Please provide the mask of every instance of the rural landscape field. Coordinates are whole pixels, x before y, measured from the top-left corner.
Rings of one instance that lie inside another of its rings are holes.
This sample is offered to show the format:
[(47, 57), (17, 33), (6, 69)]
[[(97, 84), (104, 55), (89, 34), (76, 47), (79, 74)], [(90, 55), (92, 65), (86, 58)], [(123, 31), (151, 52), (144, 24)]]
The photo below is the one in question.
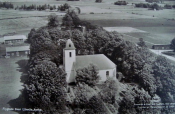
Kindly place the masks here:
[[(119, 6), (112, 4), (116, 1), (114, 0), (108, 0), (110, 1), (105, 0), (101, 3), (95, 3), (94, 0), (87, 0), (83, 1), (68, 1), (67, 3), (69, 4), (73, 7), (79, 7), (81, 10), (81, 14), (78, 16), (83, 20), (87, 20), (95, 24), (100, 25), (104, 27), (131, 27), (145, 31), (148, 34), (130, 33), (126, 34), (130, 36), (136, 37), (142, 37), (147, 41), (154, 43), (162, 44), (163, 43), (169, 43), (174, 36), (175, 35), (174, 31), (175, 23), (175, 13), (174, 9), (167, 9), (156, 11), (149, 10), (145, 8), (135, 8), (135, 6), (131, 4), (134, 3), (138, 3), (143, 2), (144, 4), (144, 1), (135, 0), (131, 1), (128, 1), (130, 5), (124, 6)], [(31, 28), (37, 28), (42, 26), (46, 24), (48, 20), (47, 21), (47, 16), (52, 13), (56, 13), (60, 17), (60, 21), (64, 14), (64, 13), (57, 12), (35, 11), (29, 11), (7, 10), (1, 10), (0, 17), (0, 36), (2, 36), (9, 33), (20, 34), (24, 33), (23, 34), (27, 35)], [(56, 1), (52, 0), (48, 1), (31, 1), (29, 0), (25, 2), (20, 1), (11, 1), (15, 6), (19, 6), (24, 4), (29, 5), (34, 4), (39, 5), (48, 4), (53, 5), (53, 4), (57, 6), (65, 3), (65, 1)], [(171, 1), (165, 1), (165, 4), (175, 4), (175, 2)], [(156, 38), (160, 39), (162, 40), (156, 40), (158, 39)], [(154, 41), (149, 41), (152, 40)]]
[[(87, 21), (91, 23), (102, 27), (109, 32), (116, 31), (122, 35), (122, 40), (129, 41), (133, 43), (138, 43), (140, 38), (142, 38), (149, 49), (155, 44), (170, 44), (173, 38), (175, 38), (175, 9), (151, 10), (146, 9), (148, 8), (136, 8), (134, 4), (139, 3), (146, 3), (145, 0), (124, 0), (129, 3), (126, 5), (113, 5), (118, 0), (102, 0), (102, 3), (96, 3), (95, 0), (68, 1), (64, 0), (63, 1), (59, 0), (8, 0), (8, 2), (11, 2), (15, 7), (20, 6), (25, 4), (27, 6), (34, 4), (37, 5), (43, 5), (45, 4), (54, 5), (57, 7), (65, 3), (67, 3), (73, 8), (77, 7), (80, 8), (81, 12), (78, 16), (82, 21)], [(33, 28), (37, 29), (47, 25), (49, 20), (48, 16), (52, 14), (57, 14), (60, 25), (62, 23), (62, 19), (66, 13), (65, 11), (39, 11), (35, 10), (29, 11), (9, 9), (5, 9), (0, 9), (0, 57), (1, 55), (0, 62), (0, 114), (16, 114), (20, 112), (14, 111), (6, 111), (6, 107), (18, 107), (22, 108), (20, 102), (18, 98), (20, 94), (21, 89), (24, 88), (23, 84), (22, 77), (27, 71), (24, 70), (24, 67), (27, 63), (28, 57), (10, 58), (2, 58), (2, 55), (6, 54), (4, 44), (2, 44), (4, 39), (3, 38), (4, 36), (19, 35), (26, 35), (28, 38), (28, 35)], [(120, 88), (123, 88), (119, 92), (124, 91), (128, 87), (133, 84), (135, 89), (136, 88), (135, 83), (126, 83), (128, 84), (119, 84)], [(166, 4), (175, 5), (175, 1), (164, 1), (164, 3), (159, 3), (160, 6), (164, 6)], [(15, 104), (15, 100), (18, 100), (18, 104)], [(149, 93), (144, 91), (146, 96)], [(119, 68), (121, 71), (125, 68)], [(4, 0), (0, 0), (0, 2), (4, 2)], [(145, 68), (149, 69), (149, 65)], [(143, 91), (143, 87), (142, 89), (138, 91)], [(126, 65), (127, 69), (129, 67)]]

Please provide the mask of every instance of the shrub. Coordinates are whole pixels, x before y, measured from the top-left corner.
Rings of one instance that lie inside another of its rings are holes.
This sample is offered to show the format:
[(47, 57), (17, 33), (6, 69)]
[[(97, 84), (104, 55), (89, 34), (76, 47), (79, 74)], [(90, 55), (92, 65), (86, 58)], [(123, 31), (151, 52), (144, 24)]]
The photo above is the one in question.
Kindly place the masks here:
[(172, 8), (175, 8), (175, 5), (172, 5)]
[(94, 2), (99, 3), (103, 2), (101, 1), (103, 0), (97, 0)]
[(125, 5), (129, 4), (125, 1), (118, 1), (113, 4), (115, 5)]
[(158, 10), (162, 9), (158, 4), (154, 3), (154, 4), (143, 3), (139, 3), (134, 5), (136, 6), (134, 7), (143, 8), (149, 8), (153, 10), (154, 9)]
[(168, 9), (172, 9), (172, 6), (167, 4), (163, 6), (165, 7), (163, 8)]
[(151, 7), (149, 8), (159, 10), (162, 8), (157, 4), (155, 3), (149, 6)]
[(65, 10), (70, 8), (70, 5), (66, 3), (64, 5), (60, 5), (59, 8), (60, 11), (67, 11)]
[(94, 14), (94, 12), (90, 12), (90, 14)]

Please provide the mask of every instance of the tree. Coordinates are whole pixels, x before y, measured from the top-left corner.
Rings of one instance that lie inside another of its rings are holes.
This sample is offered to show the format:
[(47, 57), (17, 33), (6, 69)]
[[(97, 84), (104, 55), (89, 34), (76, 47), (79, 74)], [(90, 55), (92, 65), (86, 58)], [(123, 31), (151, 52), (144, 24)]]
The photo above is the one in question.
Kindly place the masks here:
[(144, 40), (142, 39), (144, 38), (139, 38), (139, 42), (137, 44), (141, 47), (147, 47)]
[(129, 4), (125, 1), (118, 1), (113, 4), (115, 5), (125, 5)]
[(87, 36), (86, 42), (88, 42), (88, 44), (86, 45), (91, 45), (86, 47), (92, 47), (97, 55), (98, 54), (100, 53), (100, 49), (106, 45), (110, 39), (107, 31), (104, 30), (100, 28), (97, 29), (88, 31), (86, 34), (86, 38)]
[(77, 85), (79, 83), (84, 83), (92, 87), (96, 85), (96, 84), (99, 80), (99, 75), (98, 74), (99, 70), (98, 69), (95, 65), (92, 64), (88, 65), (88, 66), (77, 70), (76, 73), (77, 71), (76, 81)]
[(60, 65), (60, 61), (63, 59), (60, 57), (59, 50), (44, 50), (42, 51), (38, 53), (37, 53), (31, 57), (30, 58), (28, 64), (29, 67), (31, 68), (38, 64), (39, 63), (45, 60), (50, 61), (51, 61), (57, 65), (58, 67)]
[(56, 27), (59, 26), (58, 16), (56, 14), (52, 14), (48, 16), (48, 22), (49, 20), (48, 25), (48, 26), (52, 27)]
[(65, 92), (66, 82), (66, 74), (63, 70), (58, 68), (55, 63), (51, 62), (52, 61), (43, 60), (43, 61), (39, 63), (33, 67), (29, 69), (29, 77), (28, 81), (25, 85), (25, 87), (24, 92), (27, 94), (26, 99), (27, 99), (31, 102), (28, 105), (35, 108), (36, 107), (40, 108), (46, 113), (54, 113), (52, 112), (62, 113), (66, 111), (65, 102), (66, 104), (65, 96), (66, 96)]
[(173, 102), (172, 97), (171, 99), (170, 94), (174, 96), (175, 94), (175, 87), (174, 89), (175, 83), (175, 66), (169, 61), (164, 57), (162, 56), (158, 56), (153, 64), (153, 69), (155, 77), (157, 80), (156, 84), (158, 85), (158, 88), (156, 92), (161, 98), (162, 102)]
[(65, 28), (71, 29), (72, 25), (73, 25), (73, 21), (72, 17), (68, 14), (67, 14), (63, 17), (62, 21), (62, 25), (65, 26), (67, 27)]
[(31, 42), (31, 40), (36, 31), (34, 28), (32, 29), (31, 30), (29, 34), (28, 33), (28, 38), (27, 40), (30, 44)]
[(86, 114), (108, 114), (104, 105), (103, 101), (99, 98), (97, 96), (93, 96), (89, 101), (87, 104)]
[(109, 77), (103, 85), (103, 88), (100, 93), (101, 98), (105, 103), (114, 104), (116, 101), (115, 102), (116, 98), (116, 97), (120, 96), (118, 95), (119, 91), (119, 87), (118, 89), (119, 84), (118, 80), (114, 80), (114, 79)]
[(103, 0), (97, 0), (94, 2), (99, 3), (103, 2), (101, 1)]
[(87, 85), (86, 86), (82, 85), (84, 86), (78, 85), (74, 88), (76, 89), (75, 92), (75, 100), (74, 98), (73, 103), (74, 107), (72, 108), (76, 107), (75, 108), (77, 107), (83, 109), (87, 108), (86, 107), (86, 105), (88, 101), (87, 93), (85, 91), (87, 90), (85, 88)]
[(77, 15), (74, 10), (70, 11), (68, 9), (68, 14), (71, 16), (73, 23), (74, 26), (77, 27), (80, 25), (81, 25), (81, 21)]
[[(71, 38), (77, 50), (76, 52), (77, 52), (78, 55), (78, 52), (85, 49), (86, 47), (85, 41), (85, 37), (83, 36), (82, 32), (76, 29), (74, 30), (72, 30), (71, 34), (72, 34)], [(82, 54), (81, 52), (80, 54)], [(85, 52), (85, 51), (84, 50), (84, 52)]]
[(170, 45), (171, 47), (174, 51), (175, 53), (175, 38), (173, 39), (172, 40)]
[(50, 10), (54, 10), (55, 9), (51, 6), (50, 5)]
[(70, 5), (66, 3), (63, 5), (65, 9), (69, 9), (70, 7)]
[(70, 8), (70, 5), (66, 3), (64, 4), (59, 6), (59, 10), (61, 11), (65, 11), (65, 10)]
[(78, 7), (74, 7), (78, 10), (78, 14), (82, 13), (81, 12), (81, 9)]
[(42, 29), (37, 30), (33, 36), (31, 40), (31, 48), (30, 46), (31, 50), (31, 54), (30, 54), (31, 56), (41, 51), (48, 50), (56, 50), (57, 48), (57, 47), (53, 42), (50, 37), (49, 33), (46, 29), (40, 28)]

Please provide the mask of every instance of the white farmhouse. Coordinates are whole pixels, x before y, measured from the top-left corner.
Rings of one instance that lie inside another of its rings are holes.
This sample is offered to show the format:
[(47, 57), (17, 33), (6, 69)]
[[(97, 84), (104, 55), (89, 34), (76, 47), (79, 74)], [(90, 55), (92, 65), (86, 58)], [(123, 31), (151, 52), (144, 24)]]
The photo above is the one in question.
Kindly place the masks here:
[(97, 66), (99, 70), (100, 82), (106, 81), (107, 77), (112, 77), (110, 78), (116, 79), (116, 65), (109, 59), (103, 54), (87, 55), (80, 56), (76, 56), (76, 51), (73, 43), (69, 38), (66, 43), (66, 46), (63, 50), (63, 64), (65, 71), (67, 74), (67, 75), (66, 79), (67, 83), (75, 82), (76, 72), (76, 70), (87, 66), (91, 63)]

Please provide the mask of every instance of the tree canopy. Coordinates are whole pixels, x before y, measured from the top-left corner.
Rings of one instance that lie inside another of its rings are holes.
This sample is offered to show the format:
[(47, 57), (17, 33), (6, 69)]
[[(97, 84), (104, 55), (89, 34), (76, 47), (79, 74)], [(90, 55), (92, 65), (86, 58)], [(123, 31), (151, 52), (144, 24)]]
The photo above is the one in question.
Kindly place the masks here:
[(175, 53), (175, 38), (173, 39), (172, 40), (170, 45), (171, 47), (174, 51)]
[(48, 26), (53, 27), (58, 27), (59, 25), (58, 16), (56, 14), (52, 14), (48, 16)]
[[(115, 113), (112, 109), (118, 110), (119, 113), (126, 113), (133, 114), (141, 112), (138, 108), (134, 109), (134, 104), (143, 102), (150, 103), (151, 101), (151, 97), (158, 95), (161, 99), (162, 102), (174, 102), (175, 94), (175, 89), (174, 91), (175, 83), (175, 64), (171, 61), (162, 56), (158, 56), (149, 51), (149, 49), (145, 47), (136, 45), (135, 43), (123, 40), (122, 35), (116, 32), (108, 32), (101, 27), (93, 25), (89, 22), (79, 20), (81, 21), (81, 25), (86, 27), (86, 34), (82, 34), (81, 31), (73, 27), (71, 30), (60, 30), (56, 27), (52, 27), (48, 26), (42, 27), (36, 30), (32, 29), (29, 35), (31, 46), (31, 51), (30, 58), (28, 64), (29, 76), (25, 86), (25, 90), (28, 98), (27, 98), (32, 104), (32, 105), (40, 108), (45, 109), (46, 113), (51, 113), (55, 111), (59, 113), (64, 112), (66, 108), (70, 108), (75, 113), (95, 114), (97, 112), (106, 114), (106, 107), (108, 107), (110, 111)], [(89, 88), (91, 89), (87, 90), (95, 94), (92, 96), (86, 92), (78, 93), (74, 95), (72, 91), (74, 91), (77, 87), (70, 89), (71, 99), (73, 96), (73, 102), (65, 103), (66, 99), (64, 98), (69, 94), (64, 94), (67, 89), (66, 88), (65, 73), (63, 69), (58, 67), (62, 64), (63, 56), (63, 51), (62, 51), (65, 46), (66, 40), (71, 38), (77, 50), (81, 52), (88, 52), (79, 54), (104, 54), (112, 61), (117, 65), (117, 71), (122, 73), (124, 75), (123, 84), (119, 82), (117, 84), (115, 81), (107, 80), (105, 86), (103, 91), (95, 90), (99, 92), (99, 93), (94, 93), (94, 89), (99, 80), (98, 69), (95, 65), (91, 64), (86, 67), (77, 70), (76, 82), (76, 86), (80, 87), (86, 90)], [(73, 22), (73, 15), (67, 14), (68, 20), (71, 19), (67, 26), (72, 26)], [(116, 94), (121, 98), (117, 100)], [(118, 90), (119, 89), (114, 86), (118, 86), (122, 89)], [(83, 99), (88, 97), (86, 96), (89, 95), (88, 99)], [(151, 111), (148, 108), (147, 112)], [(52, 112), (47, 112), (48, 109)], [(64, 104), (60, 104), (61, 101)]]
[(76, 83), (84, 83), (88, 85), (93, 87), (94, 86), (96, 85), (99, 80), (99, 75), (98, 74), (99, 70), (98, 70), (97, 66), (96, 66), (92, 64), (88, 65), (87, 67), (79, 69), (75, 72), (77, 72), (76, 80)]

